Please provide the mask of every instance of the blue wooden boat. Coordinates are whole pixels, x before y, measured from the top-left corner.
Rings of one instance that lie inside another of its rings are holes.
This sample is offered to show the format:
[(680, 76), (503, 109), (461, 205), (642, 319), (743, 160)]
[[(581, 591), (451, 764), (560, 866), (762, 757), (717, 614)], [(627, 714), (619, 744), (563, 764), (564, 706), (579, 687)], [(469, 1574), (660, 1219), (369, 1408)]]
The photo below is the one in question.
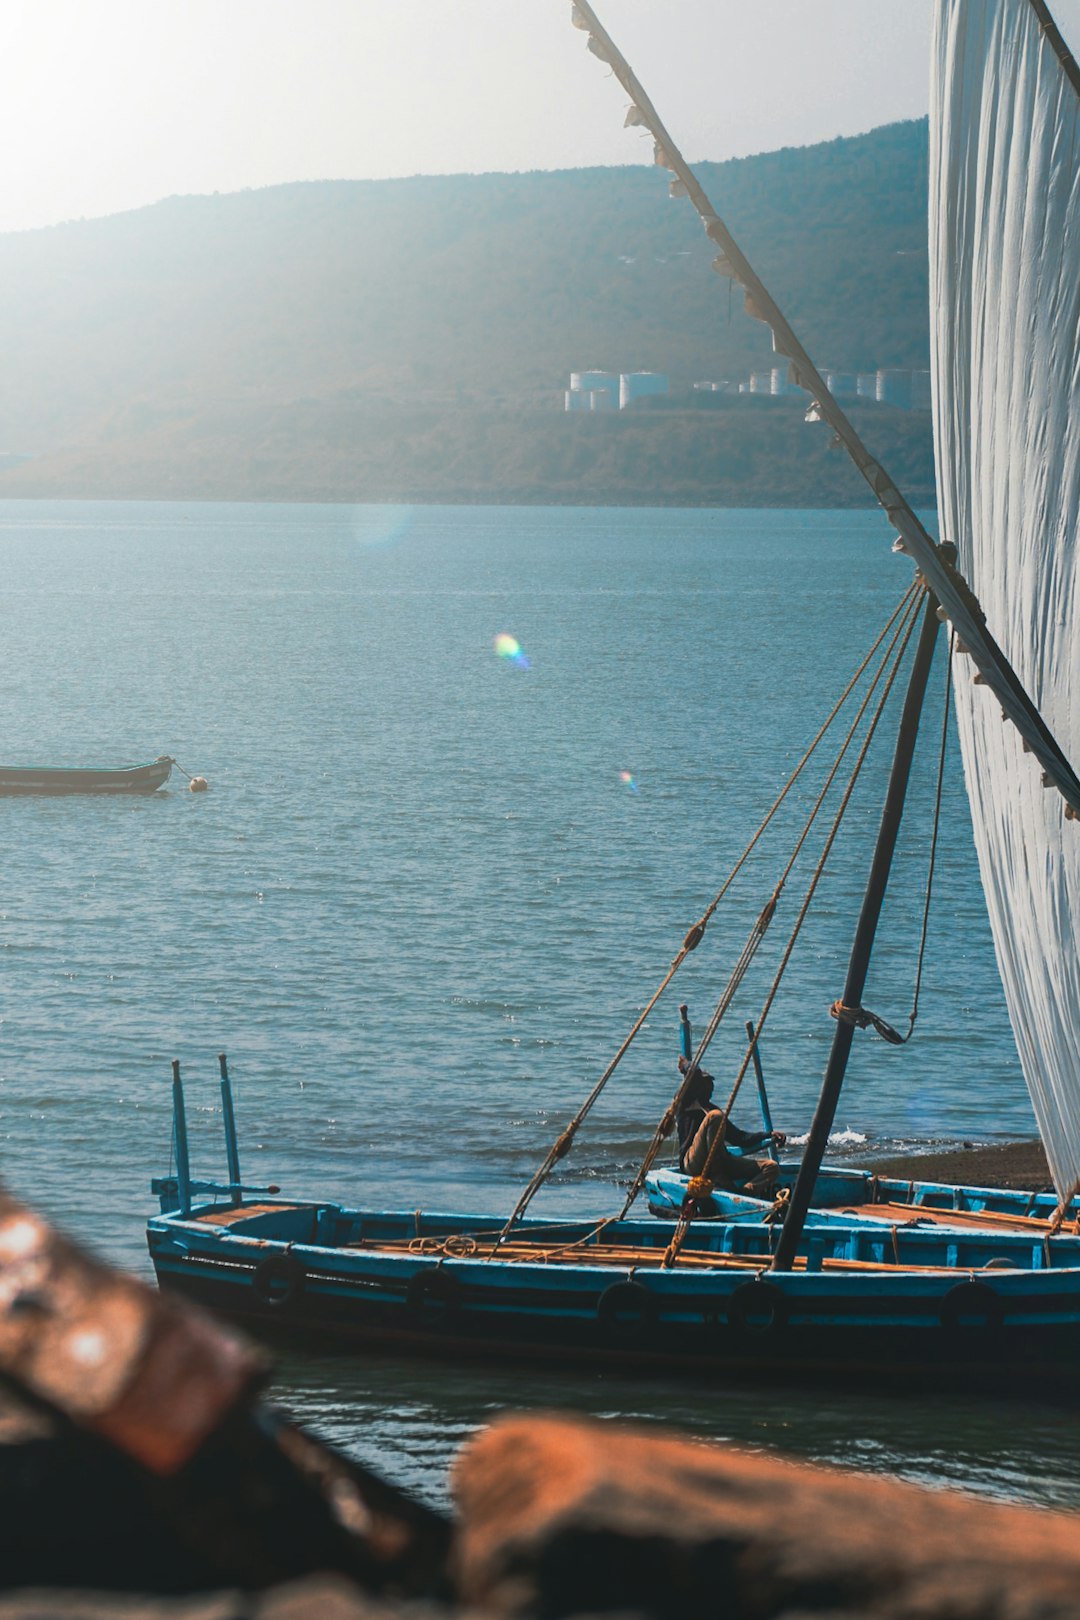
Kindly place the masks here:
[[(906, 1225), (914, 1222), (980, 1229), (1011, 1230), (1035, 1234), (1048, 1230), (1060, 1211), (1057, 1193), (982, 1187), (887, 1177), (868, 1169), (822, 1166), (816, 1179), (806, 1224), (849, 1225)], [(782, 1162), (772, 1198), (759, 1199), (734, 1189), (716, 1187), (700, 1202), (697, 1218), (749, 1223), (776, 1220), (797, 1180), (800, 1164)], [(676, 1220), (690, 1193), (691, 1177), (671, 1167), (649, 1172), (644, 1184), (647, 1206), (653, 1215), (665, 1220)], [(1080, 1198), (1072, 1198), (1057, 1229), (1075, 1231), (1080, 1215)]]
[(154, 761), (143, 765), (120, 767), (68, 767), (12, 766), (0, 767), (0, 795), (79, 795), (150, 794), (164, 786), (169, 779), (175, 761), (169, 756), (161, 756)]
[(227, 1064), (221, 1057), (221, 1091), (228, 1171), (225, 1181), (193, 1180), (189, 1163), (184, 1095), (178, 1064), (172, 1066), (176, 1172), (152, 1183), (162, 1211), (147, 1222), (148, 1247), (159, 1284), (263, 1333), (346, 1347), (392, 1347), (443, 1357), (551, 1358), (608, 1366), (900, 1384), (1008, 1389), (1013, 1382), (1080, 1394), (1080, 1239), (1071, 1233), (947, 1225), (916, 1219), (901, 1224), (807, 1221), (792, 1268), (771, 1270), (783, 1228), (761, 1220), (701, 1221), (671, 1267), (664, 1263), (675, 1225), (651, 1219), (560, 1221), (525, 1216), (507, 1237), (502, 1215), (374, 1210), (282, 1197), (278, 1187), (243, 1184)]
[(527, 1216), (511, 1248), (496, 1247), (502, 1220), (484, 1215), (374, 1211), (246, 1195), (234, 1205), (208, 1192), (184, 1214), (175, 1209), (175, 1183), (159, 1182), (164, 1212), (148, 1222), (149, 1249), (159, 1284), (258, 1330), (341, 1346), (397, 1347), (449, 1359), (472, 1356), (721, 1372), (728, 1370), (878, 1384), (1076, 1390), (1080, 1365), (1080, 1270), (1075, 1239), (1033, 1240), (1013, 1234), (904, 1231), (895, 1250), (890, 1236), (869, 1230), (808, 1228), (795, 1269), (772, 1274), (769, 1227), (704, 1222), (675, 1269), (664, 1269), (665, 1231), (655, 1220), (616, 1222), (598, 1235), (596, 1223), (552, 1224)]

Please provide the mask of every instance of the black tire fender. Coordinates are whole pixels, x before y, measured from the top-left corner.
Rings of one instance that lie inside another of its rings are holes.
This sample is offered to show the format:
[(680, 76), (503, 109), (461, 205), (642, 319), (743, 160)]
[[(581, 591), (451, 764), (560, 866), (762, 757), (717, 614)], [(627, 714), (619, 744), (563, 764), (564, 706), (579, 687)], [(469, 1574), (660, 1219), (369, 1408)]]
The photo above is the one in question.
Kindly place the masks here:
[(596, 1309), (598, 1322), (605, 1330), (631, 1333), (654, 1325), (658, 1314), (658, 1301), (655, 1293), (639, 1282), (627, 1280), (610, 1284), (599, 1296)]
[(732, 1329), (752, 1336), (761, 1337), (782, 1329), (788, 1320), (789, 1307), (785, 1293), (775, 1284), (757, 1278), (738, 1285), (728, 1299), (726, 1311), (727, 1323)]
[(281, 1309), (293, 1303), (303, 1291), (306, 1280), (306, 1271), (301, 1261), (289, 1249), (263, 1257), (256, 1267), (252, 1279), (252, 1290), (261, 1303), (273, 1309)]
[(957, 1284), (944, 1295), (940, 1308), (941, 1325), (950, 1331), (989, 1332), (1001, 1327), (1004, 1316), (1004, 1308), (999, 1294), (986, 1282), (967, 1280)]
[(434, 1268), (425, 1268), (416, 1272), (410, 1277), (406, 1286), (405, 1301), (407, 1308), (414, 1314), (433, 1314), (448, 1315), (460, 1307), (462, 1290), (459, 1280), (439, 1263)]

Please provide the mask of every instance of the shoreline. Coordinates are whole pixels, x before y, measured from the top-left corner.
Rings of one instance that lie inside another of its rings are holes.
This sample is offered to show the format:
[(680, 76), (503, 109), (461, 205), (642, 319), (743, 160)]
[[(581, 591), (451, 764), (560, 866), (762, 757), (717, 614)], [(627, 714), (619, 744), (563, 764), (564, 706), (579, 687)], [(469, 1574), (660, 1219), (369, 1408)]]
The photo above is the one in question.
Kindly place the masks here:
[(994, 1144), (981, 1144), (929, 1153), (908, 1153), (883, 1157), (874, 1156), (866, 1161), (869, 1168), (894, 1178), (924, 1181), (935, 1181), (1005, 1189), (1054, 1191), (1044, 1149), (1038, 1139)]
[[(515, 509), (704, 510), (747, 512), (881, 512), (873, 497), (863, 498), (859, 491), (851, 499), (803, 497), (798, 499), (756, 498), (745, 490), (730, 498), (717, 499), (715, 492), (682, 496), (657, 496), (653, 491), (635, 497), (622, 491), (583, 492), (499, 491), (395, 493), (323, 493), (313, 490), (265, 492), (193, 492), (185, 494), (155, 486), (156, 493), (124, 486), (87, 488), (77, 493), (59, 483), (53, 489), (45, 485), (28, 490), (5, 488), (5, 471), (0, 467), (0, 499), (16, 502), (201, 505), (431, 507), (502, 507)], [(936, 493), (916, 487), (910, 501), (917, 511), (934, 511), (936, 504)]]

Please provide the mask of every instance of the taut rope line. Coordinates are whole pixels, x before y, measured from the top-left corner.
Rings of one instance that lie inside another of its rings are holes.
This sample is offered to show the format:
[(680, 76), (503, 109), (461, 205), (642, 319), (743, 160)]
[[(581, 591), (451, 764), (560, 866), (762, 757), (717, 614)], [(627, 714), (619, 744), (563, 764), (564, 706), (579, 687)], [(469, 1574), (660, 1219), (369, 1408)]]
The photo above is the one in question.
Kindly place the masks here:
[[(877, 729), (902, 666), (918, 617), (917, 611), (911, 611), (903, 638), (841, 799), (786, 947), (742, 1063), (723, 1112), (725, 1125), (729, 1118), (760, 1036), (775, 1000), (795, 946), (845, 815)], [(675, 1263), (693, 1220), (694, 1202), (690, 1200), (681, 1215), (662, 1264), (667, 1269)], [(710, 1170), (724, 1137), (721, 1129), (715, 1136), (699, 1179), (708, 1183)]]
[(553, 1144), (522, 1194), (495, 1244), (495, 1251), (505, 1241), (555, 1166), (571, 1149), (576, 1133), (687, 956), (699, 945), (709, 921), (794, 786), (872, 660), (896, 624), (910, 611), (923, 589), (916, 578), (904, 594), (752, 836), (719, 890), (698, 921), (689, 931), (659, 985), (635, 1021), (626, 1037), (577, 1112)]
[(912, 1036), (917, 1018), (926, 947), (941, 814), (944, 774), (947, 748), (952, 680), (952, 658), (955, 636), (955, 631), (950, 637), (949, 656), (946, 663), (945, 694), (938, 762), (935, 802), (926, 886), (911, 1012), (909, 1016), (907, 1033), (903, 1036), (883, 1019), (861, 1007), (849, 1008), (840, 1001), (835, 1002), (830, 1010), (833, 1016), (861, 1027), (873, 1027), (889, 1044), (898, 1045), (906, 1044)]
[[(917, 612), (921, 587), (915, 585), (906, 592), (901, 604), (903, 611), (881, 663), (872, 678), (858, 709), (771, 897), (760, 915), (699, 1042), (690, 1064), (668, 1108), (658, 1125), (624, 1203), (620, 1218), (624, 1218), (638, 1195), (664, 1141), (671, 1134), (677, 1114), (723, 1018), (727, 1011), (771, 920), (786, 882), (818, 816), (879, 684), (902, 636), (901, 658), (908, 643)], [(748, 1060), (756, 1047), (756, 1033), (747, 1053)], [(886, 631), (897, 621), (899, 611), (890, 618)]]

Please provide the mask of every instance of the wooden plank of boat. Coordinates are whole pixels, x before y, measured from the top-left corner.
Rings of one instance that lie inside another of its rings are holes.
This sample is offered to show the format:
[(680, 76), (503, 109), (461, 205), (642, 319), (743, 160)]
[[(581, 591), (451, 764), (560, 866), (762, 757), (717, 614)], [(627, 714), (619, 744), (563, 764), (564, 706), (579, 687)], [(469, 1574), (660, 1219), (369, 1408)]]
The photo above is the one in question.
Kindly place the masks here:
[(150, 794), (163, 787), (169, 778), (174, 762), (170, 756), (162, 756), (150, 763), (125, 767), (59, 767), (13, 766), (0, 767), (0, 795), (19, 795)]
[(295, 1208), (299, 1209), (306, 1207), (301, 1205), (291, 1206), (280, 1202), (275, 1204), (250, 1203), (233, 1207), (223, 1207), (215, 1206), (193, 1214), (192, 1219), (215, 1226), (225, 1227), (266, 1214), (280, 1214), (283, 1209)]
[[(465, 1253), (454, 1249), (445, 1250), (440, 1245), (418, 1250), (408, 1239), (345, 1244), (349, 1251), (412, 1254), (435, 1259), (443, 1252), (447, 1258), (494, 1259), (511, 1264), (630, 1266), (635, 1270), (662, 1267), (666, 1248), (625, 1246), (603, 1246), (549, 1250), (538, 1244), (519, 1243), (502, 1245), (485, 1244)], [(762, 1268), (762, 1256), (721, 1253), (704, 1254), (682, 1251), (678, 1262), (680, 1270), (748, 1270), (758, 1274)], [(856, 1270), (882, 1272), (924, 1272), (949, 1274), (955, 1269), (944, 1264), (930, 1265), (824, 1256), (819, 1263), (822, 1270)], [(793, 1269), (803, 1271), (807, 1268), (807, 1256), (796, 1256)]]
[[(1052, 1222), (1047, 1218), (993, 1211), (938, 1208), (918, 1203), (890, 1203), (839, 1206), (833, 1213), (894, 1221), (898, 1218), (955, 1227), (966, 1226), (1039, 1232), (1049, 1232)], [(1068, 1230), (1068, 1224), (1060, 1229)]]

